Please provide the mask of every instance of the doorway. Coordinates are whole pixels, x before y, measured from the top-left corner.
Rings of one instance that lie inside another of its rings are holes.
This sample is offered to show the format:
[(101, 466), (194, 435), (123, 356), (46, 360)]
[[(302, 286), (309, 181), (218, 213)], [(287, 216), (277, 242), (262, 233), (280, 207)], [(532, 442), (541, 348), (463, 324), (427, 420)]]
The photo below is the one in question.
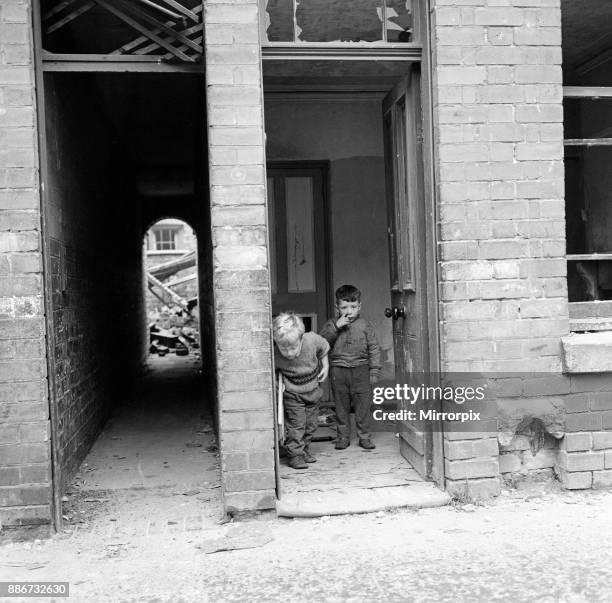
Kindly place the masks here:
[[(402, 382), (415, 375), (426, 375), (433, 369), (437, 334), (435, 330), (435, 301), (428, 295), (435, 286), (435, 228), (432, 195), (426, 191), (424, 160), (423, 93), (419, 63), (384, 61), (270, 61), (264, 62), (264, 87), (268, 161), (272, 167), (277, 162), (320, 161), (328, 165), (329, 190), (328, 194), (330, 297), (338, 286), (351, 283), (362, 291), (362, 316), (373, 325), (381, 346), (384, 382)], [(368, 453), (354, 444), (342, 452), (333, 450), (334, 429), (325, 424), (327, 417), (320, 417), (319, 441), (314, 450), (320, 454), (319, 462), (302, 475), (280, 465), (282, 497), (300, 492), (338, 488), (392, 487), (431, 480), (441, 484), (441, 447), (433, 444), (442, 435), (429, 424), (377, 425), (374, 437), (378, 449)], [(271, 256), (278, 262), (284, 261), (278, 238), (270, 243)], [(331, 298), (327, 318), (333, 316)]]
[[(61, 525), (62, 497), (75, 488), (75, 477), (84, 471), (82, 463), (96, 443), (105, 429), (104, 467), (96, 476), (108, 471), (120, 491), (144, 487), (154, 481), (141, 459), (148, 454), (160, 467), (156, 479), (176, 484), (205, 481), (206, 469), (217, 463), (212, 444), (201, 439), (214, 437), (214, 420), (199, 422), (192, 419), (197, 406), (200, 415), (215, 416), (214, 372), (202, 372), (203, 358), (208, 359), (215, 354), (212, 335), (198, 340), (197, 332), (214, 333), (212, 318), (205, 309), (196, 333), (191, 333), (192, 343), (202, 343), (197, 355), (189, 349), (190, 370), (164, 370), (151, 380), (151, 370), (144, 369), (151, 344), (147, 313), (145, 257), (142, 240), (148, 227), (162, 218), (177, 218), (190, 224), (199, 242), (191, 252), (196, 278), (168, 287), (158, 270), (153, 276), (164, 286), (153, 289), (173, 311), (172, 296), (186, 300), (185, 309), (196, 316), (200, 307), (209, 308), (211, 251), (203, 77), (198, 74), (164, 73), (43, 73), (40, 92), (42, 147), (45, 275), (49, 314), (48, 348), (52, 421), (52, 437), (57, 528)], [(130, 414), (149, 437), (168, 438), (168, 429), (160, 427), (184, 422), (179, 443), (186, 454), (201, 458), (199, 464), (191, 464), (191, 477), (164, 456), (163, 447), (149, 447), (131, 431), (134, 456), (126, 455), (126, 438), (112, 432), (111, 418)], [(153, 241), (166, 255), (173, 243), (174, 223), (162, 225)], [(195, 285), (193, 292), (181, 296), (180, 287)], [(177, 397), (188, 402), (189, 410), (176, 404)], [(96, 482), (90, 474), (85, 481), (93, 488)], [(156, 354), (154, 360), (159, 363), (165, 359)], [(157, 413), (159, 429), (153, 427)]]
[(327, 197), (328, 193), (328, 164), (324, 162), (278, 162), (267, 165), (268, 222), (271, 265), (270, 273), (271, 277), (272, 311), (273, 316), (288, 308), (293, 309), (303, 320), (307, 331), (318, 332), (326, 319), (330, 310), (329, 285), (329, 245)]

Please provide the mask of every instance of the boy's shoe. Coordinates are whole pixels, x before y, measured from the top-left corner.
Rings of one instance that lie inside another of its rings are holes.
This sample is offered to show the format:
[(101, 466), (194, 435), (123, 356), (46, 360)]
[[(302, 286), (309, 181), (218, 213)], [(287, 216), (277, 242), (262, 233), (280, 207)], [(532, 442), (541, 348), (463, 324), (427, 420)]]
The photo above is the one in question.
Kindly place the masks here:
[(360, 439), (359, 442), (359, 446), (363, 448), (368, 450), (376, 448), (375, 444), (369, 439)]
[(345, 449), (350, 445), (350, 441), (346, 439), (338, 439), (335, 444), (335, 449), (337, 450), (341, 450)]
[(304, 459), (304, 456), (300, 455), (296, 455), (298, 456), (293, 456), (289, 458), (288, 463), (289, 466), (294, 469), (303, 469), (307, 468), (307, 465)]
[(305, 448), (304, 451), (304, 459), (306, 463), (315, 463), (317, 460), (314, 456), (310, 454), (309, 450)]

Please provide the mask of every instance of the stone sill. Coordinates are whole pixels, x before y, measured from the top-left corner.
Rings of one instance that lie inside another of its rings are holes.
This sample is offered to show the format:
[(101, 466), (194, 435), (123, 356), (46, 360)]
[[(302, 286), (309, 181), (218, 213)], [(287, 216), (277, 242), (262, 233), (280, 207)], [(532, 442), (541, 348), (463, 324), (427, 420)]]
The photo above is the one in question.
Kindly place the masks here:
[(563, 373), (595, 373), (612, 372), (612, 330), (593, 333), (573, 333), (561, 339), (563, 352)]

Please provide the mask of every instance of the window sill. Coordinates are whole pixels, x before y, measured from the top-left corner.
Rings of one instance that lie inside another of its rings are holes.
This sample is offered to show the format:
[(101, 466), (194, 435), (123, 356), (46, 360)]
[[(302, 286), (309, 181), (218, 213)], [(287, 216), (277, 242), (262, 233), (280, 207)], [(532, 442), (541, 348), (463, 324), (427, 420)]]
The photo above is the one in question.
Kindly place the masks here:
[(573, 333), (561, 339), (563, 354), (563, 372), (572, 374), (581, 373), (595, 373), (612, 372), (612, 331), (603, 331), (594, 333)]

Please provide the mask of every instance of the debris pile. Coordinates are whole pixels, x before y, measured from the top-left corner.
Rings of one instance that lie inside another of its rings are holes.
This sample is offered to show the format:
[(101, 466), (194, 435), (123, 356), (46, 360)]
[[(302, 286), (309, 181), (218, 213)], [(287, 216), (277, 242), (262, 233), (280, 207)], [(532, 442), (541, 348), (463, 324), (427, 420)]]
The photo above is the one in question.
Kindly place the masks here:
[(182, 271), (196, 266), (195, 252), (190, 252), (180, 257), (160, 265), (150, 267), (147, 271), (147, 283), (149, 291), (156, 297), (161, 304), (149, 310), (148, 314), (150, 353), (164, 356), (170, 353), (174, 353), (179, 356), (185, 356), (199, 349), (199, 328), (197, 312), (192, 312), (197, 303), (197, 298), (186, 299), (173, 290), (173, 286), (198, 278), (195, 274), (173, 280), (173, 276)]

